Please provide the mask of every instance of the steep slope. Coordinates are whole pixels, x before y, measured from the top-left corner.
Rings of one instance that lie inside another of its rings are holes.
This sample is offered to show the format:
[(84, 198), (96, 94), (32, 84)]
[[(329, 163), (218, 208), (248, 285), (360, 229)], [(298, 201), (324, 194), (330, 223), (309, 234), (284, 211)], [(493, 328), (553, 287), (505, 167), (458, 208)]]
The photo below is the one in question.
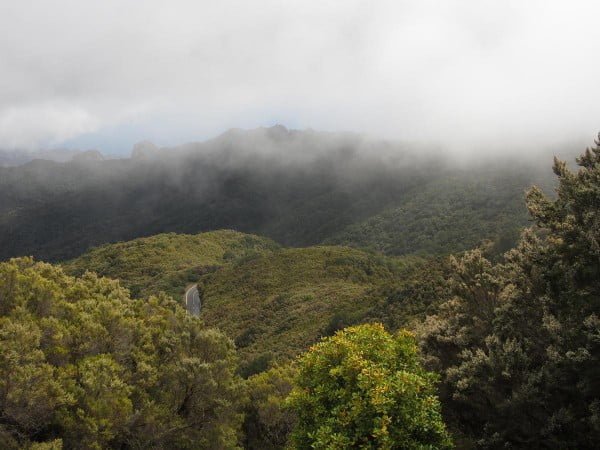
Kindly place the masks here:
[(353, 224), (340, 231), (334, 236), (325, 240), (326, 244), (345, 245), (370, 249), (392, 255), (416, 254), (437, 255), (464, 251), (478, 245), (485, 240), (493, 241), (495, 253), (502, 253), (514, 245), (521, 229), (529, 224), (527, 211), (523, 199), (523, 192), (535, 183), (551, 191), (550, 172), (546, 173), (505, 167), (472, 172), (459, 171), (431, 180), (390, 208), (365, 220)]
[(80, 275), (87, 270), (119, 280), (139, 298), (164, 291), (179, 299), (187, 284), (198, 283), (202, 303), (201, 318), (206, 324), (221, 329), (236, 342), (242, 362), (242, 373), (246, 375), (263, 370), (273, 362), (286, 360), (305, 350), (321, 336), (328, 335), (345, 326), (371, 320), (382, 321), (392, 329), (407, 325), (413, 318), (421, 315), (444, 295), (436, 287), (442, 274), (439, 263), (415, 257), (389, 257), (346, 247), (320, 246), (301, 248), (281, 248), (268, 239), (227, 230), (191, 235), (165, 234), (102, 246), (62, 265), (69, 274)]
[(178, 298), (187, 284), (194, 282), (204, 273), (239, 258), (257, 254), (270, 253), (279, 246), (267, 239), (228, 230), (221, 230), (212, 232), (190, 235), (170, 233), (113, 244), (108, 244), (91, 250), (80, 257), (63, 264), (65, 271), (73, 275), (79, 276), (87, 270), (95, 272), (103, 276), (121, 280), (124, 286), (130, 289), (133, 296), (144, 297), (160, 291), (164, 291)]
[(339, 326), (363, 320), (376, 302), (368, 295), (375, 287), (391, 282), (403, 266), (399, 261), (349, 248), (317, 246), (299, 249), (283, 249), (270, 254), (245, 259), (204, 276), (199, 283), (203, 298), (202, 318), (208, 325), (218, 327), (235, 340), (248, 373), (262, 369), (271, 358), (278, 360), (292, 357), (304, 350), (321, 336), (333, 333)]

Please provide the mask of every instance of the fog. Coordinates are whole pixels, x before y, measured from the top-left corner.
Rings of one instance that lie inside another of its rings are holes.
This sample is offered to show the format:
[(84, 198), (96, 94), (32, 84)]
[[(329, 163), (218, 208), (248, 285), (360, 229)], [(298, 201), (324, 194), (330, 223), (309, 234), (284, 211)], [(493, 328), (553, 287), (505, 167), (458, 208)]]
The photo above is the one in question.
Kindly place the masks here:
[(109, 153), (128, 153), (134, 143), (146, 138), (164, 147), (210, 138), (231, 127), (253, 128), (281, 123), (291, 128), (364, 133), (377, 138), (437, 144), (460, 155), (534, 152), (542, 148), (560, 149), (562, 145), (589, 144), (600, 127), (600, 26), (600, 3), (593, 1), (352, 1), (169, 1), (4, 1), (0, 18), (0, 149), (96, 148)]

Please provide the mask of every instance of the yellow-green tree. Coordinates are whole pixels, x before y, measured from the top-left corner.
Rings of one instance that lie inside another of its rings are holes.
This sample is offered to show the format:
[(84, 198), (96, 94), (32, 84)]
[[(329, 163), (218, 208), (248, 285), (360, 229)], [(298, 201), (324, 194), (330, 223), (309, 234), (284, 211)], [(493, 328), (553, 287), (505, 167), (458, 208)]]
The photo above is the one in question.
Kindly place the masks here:
[(451, 448), (451, 443), (442, 420), (439, 401), (436, 396), (434, 386), (437, 376), (424, 370), (420, 365), (417, 345), (412, 335), (404, 330), (392, 336), (379, 324), (369, 324), (347, 328), (315, 345), (299, 359), (299, 372), (296, 378), (296, 385), (289, 398), (289, 405), (296, 412), (298, 422), (292, 436), (292, 445), (297, 448), (338, 449), (362, 448), (367, 449), (428, 449)]
[(171, 298), (163, 295), (145, 300), (132, 300), (118, 282), (87, 273), (80, 278), (67, 277), (59, 268), (27, 258), (0, 263), (0, 448), (20, 448), (35, 445), (45, 448), (178, 448), (231, 448), (236, 446), (241, 423), (240, 404), (241, 381), (235, 374), (234, 348), (232, 342), (217, 331), (205, 328), (199, 320), (190, 316)]

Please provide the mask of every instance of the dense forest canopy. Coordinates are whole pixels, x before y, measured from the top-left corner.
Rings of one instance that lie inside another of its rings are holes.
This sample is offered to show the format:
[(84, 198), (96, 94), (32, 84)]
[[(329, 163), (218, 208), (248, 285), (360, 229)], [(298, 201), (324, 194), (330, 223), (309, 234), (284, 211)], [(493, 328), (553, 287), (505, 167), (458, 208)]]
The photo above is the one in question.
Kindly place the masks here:
[(182, 294), (187, 284), (198, 281), (200, 276), (213, 271), (217, 268), (240, 260), (261, 254), (270, 254), (280, 247), (269, 239), (228, 230), (221, 230), (191, 235), (170, 233), (97, 247), (74, 259), (61, 264), (69, 274), (80, 276), (89, 270), (106, 277), (118, 279), (129, 289), (133, 297), (144, 297), (163, 291), (176, 297)]
[(0, 168), (0, 258), (33, 255), (44, 260), (57, 261), (74, 257), (97, 245), (167, 232), (192, 233), (227, 228), (268, 237), (283, 245), (302, 246), (326, 242), (372, 248), (390, 254), (424, 253), (433, 254), (466, 250), (486, 239), (498, 241), (501, 251), (514, 243), (519, 228), (528, 223), (521, 193), (534, 182), (549, 187), (551, 173), (544, 166), (503, 161), (490, 164), (486, 160), (458, 166), (437, 149), (370, 140), (358, 136), (287, 130), (283, 126), (249, 131), (233, 130), (212, 141), (162, 150), (143, 147), (130, 159), (60, 163), (38, 160), (13, 168)]

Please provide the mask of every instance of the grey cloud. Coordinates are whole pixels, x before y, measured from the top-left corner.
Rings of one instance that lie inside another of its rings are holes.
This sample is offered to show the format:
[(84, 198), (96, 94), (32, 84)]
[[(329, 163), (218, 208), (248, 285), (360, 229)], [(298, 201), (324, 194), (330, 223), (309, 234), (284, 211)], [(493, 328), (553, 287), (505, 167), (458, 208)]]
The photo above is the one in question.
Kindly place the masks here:
[(231, 126), (253, 127), (291, 118), (293, 127), (332, 130), (351, 130), (393, 139), (439, 141), (456, 149), (483, 148), (504, 149), (546, 145), (558, 141), (591, 137), (600, 125), (600, 85), (597, 81), (600, 49), (599, 2), (590, 1), (503, 1), (477, 0), (430, 1), (219, 1), (6, 1), (0, 19), (0, 148), (53, 146), (86, 134), (131, 126), (151, 130), (158, 122), (158, 139), (174, 140), (177, 134), (202, 137)]

